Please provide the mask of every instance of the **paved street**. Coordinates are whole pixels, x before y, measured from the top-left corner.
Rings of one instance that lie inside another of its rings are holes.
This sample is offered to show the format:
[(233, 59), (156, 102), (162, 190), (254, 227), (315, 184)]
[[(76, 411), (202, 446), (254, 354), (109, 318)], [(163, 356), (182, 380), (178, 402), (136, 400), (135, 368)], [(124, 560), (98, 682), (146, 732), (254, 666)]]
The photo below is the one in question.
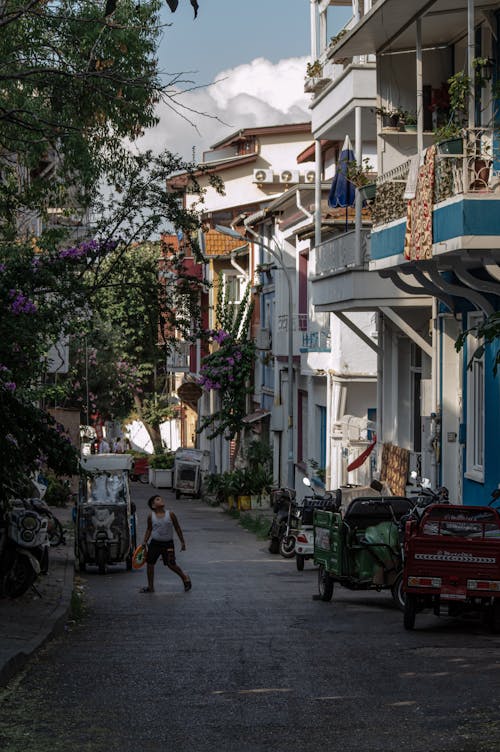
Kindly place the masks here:
[[(218, 509), (193, 500), (171, 501), (186, 535), (187, 552), (177, 554), (181, 566), (192, 576), (193, 591), (184, 593), (181, 581), (167, 569), (157, 566), (156, 594), (140, 594), (146, 571), (127, 573), (121, 565), (103, 577), (90, 570), (85, 576), (87, 611), (81, 623), (47, 646), (21, 677), (0, 695), (0, 749), (6, 752), (66, 752), (70, 749), (93, 752), (131, 752), (140, 749), (150, 752), (267, 752), (312, 751), (423, 752), (500, 750), (500, 719), (498, 709), (500, 682), (499, 639), (477, 625), (420, 617), (414, 634), (403, 631), (401, 615), (387, 596), (336, 590), (331, 605), (311, 599), (316, 590), (316, 573), (308, 561), (304, 572), (297, 573), (294, 562), (267, 554), (267, 546)], [(143, 533), (145, 517), (145, 500), (152, 489), (134, 484)]]

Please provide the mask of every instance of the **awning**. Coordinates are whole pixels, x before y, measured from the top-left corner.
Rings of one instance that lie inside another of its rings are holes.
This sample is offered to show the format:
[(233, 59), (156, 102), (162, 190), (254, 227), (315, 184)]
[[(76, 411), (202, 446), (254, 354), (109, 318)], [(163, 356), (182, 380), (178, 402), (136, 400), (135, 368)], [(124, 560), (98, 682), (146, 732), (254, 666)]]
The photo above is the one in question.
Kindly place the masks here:
[(252, 413), (247, 414), (241, 421), (246, 424), (251, 424), (261, 420), (271, 415), (271, 412), (268, 410), (260, 409)]

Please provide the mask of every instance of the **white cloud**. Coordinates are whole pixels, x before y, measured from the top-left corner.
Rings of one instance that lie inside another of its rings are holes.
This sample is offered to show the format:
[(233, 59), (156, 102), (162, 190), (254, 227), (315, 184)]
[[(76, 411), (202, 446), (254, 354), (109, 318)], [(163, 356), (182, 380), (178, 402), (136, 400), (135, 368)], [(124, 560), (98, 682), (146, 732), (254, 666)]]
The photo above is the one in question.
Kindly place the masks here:
[(192, 159), (192, 148), (196, 148), (196, 159), (201, 160), (202, 152), (239, 128), (309, 121), (310, 117), (309, 105), (311, 96), (303, 93), (304, 77), (307, 58), (293, 58), (282, 60), (275, 64), (263, 58), (257, 58), (251, 62), (220, 73), (209, 86), (181, 95), (179, 101), (186, 109), (180, 110), (192, 125), (163, 102), (159, 107), (160, 124), (153, 129), (148, 130), (139, 143), (141, 149), (150, 148), (156, 151), (166, 148), (188, 159)]

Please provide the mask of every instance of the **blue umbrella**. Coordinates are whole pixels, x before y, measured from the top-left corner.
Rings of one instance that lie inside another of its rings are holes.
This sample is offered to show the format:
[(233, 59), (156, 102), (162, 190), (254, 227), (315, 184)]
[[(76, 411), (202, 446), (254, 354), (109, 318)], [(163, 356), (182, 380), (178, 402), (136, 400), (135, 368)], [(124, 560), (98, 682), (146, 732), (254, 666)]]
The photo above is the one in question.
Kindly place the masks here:
[(356, 189), (353, 183), (347, 179), (348, 162), (354, 161), (355, 157), (348, 134), (346, 135), (343, 146), (338, 159), (336, 171), (331, 187), (328, 200), (328, 205), (333, 208), (346, 207), (346, 230), (347, 228), (347, 207), (355, 205), (356, 195)]

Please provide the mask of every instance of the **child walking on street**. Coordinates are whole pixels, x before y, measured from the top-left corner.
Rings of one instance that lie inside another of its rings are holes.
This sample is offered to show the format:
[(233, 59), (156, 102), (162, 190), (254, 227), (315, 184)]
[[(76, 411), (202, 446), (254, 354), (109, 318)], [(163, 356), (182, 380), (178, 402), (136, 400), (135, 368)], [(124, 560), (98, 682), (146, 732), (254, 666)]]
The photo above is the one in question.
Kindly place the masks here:
[(161, 496), (153, 495), (147, 503), (152, 512), (148, 515), (147, 526), (143, 543), (145, 547), (149, 543), (146, 557), (148, 586), (141, 589), (141, 593), (154, 593), (154, 570), (157, 560), (161, 556), (164, 564), (178, 575), (183, 580), (185, 592), (192, 588), (190, 579), (176, 563), (173, 536), (174, 528), (181, 543), (181, 550), (185, 551), (186, 547), (183, 534), (175, 514), (165, 509), (165, 503)]

